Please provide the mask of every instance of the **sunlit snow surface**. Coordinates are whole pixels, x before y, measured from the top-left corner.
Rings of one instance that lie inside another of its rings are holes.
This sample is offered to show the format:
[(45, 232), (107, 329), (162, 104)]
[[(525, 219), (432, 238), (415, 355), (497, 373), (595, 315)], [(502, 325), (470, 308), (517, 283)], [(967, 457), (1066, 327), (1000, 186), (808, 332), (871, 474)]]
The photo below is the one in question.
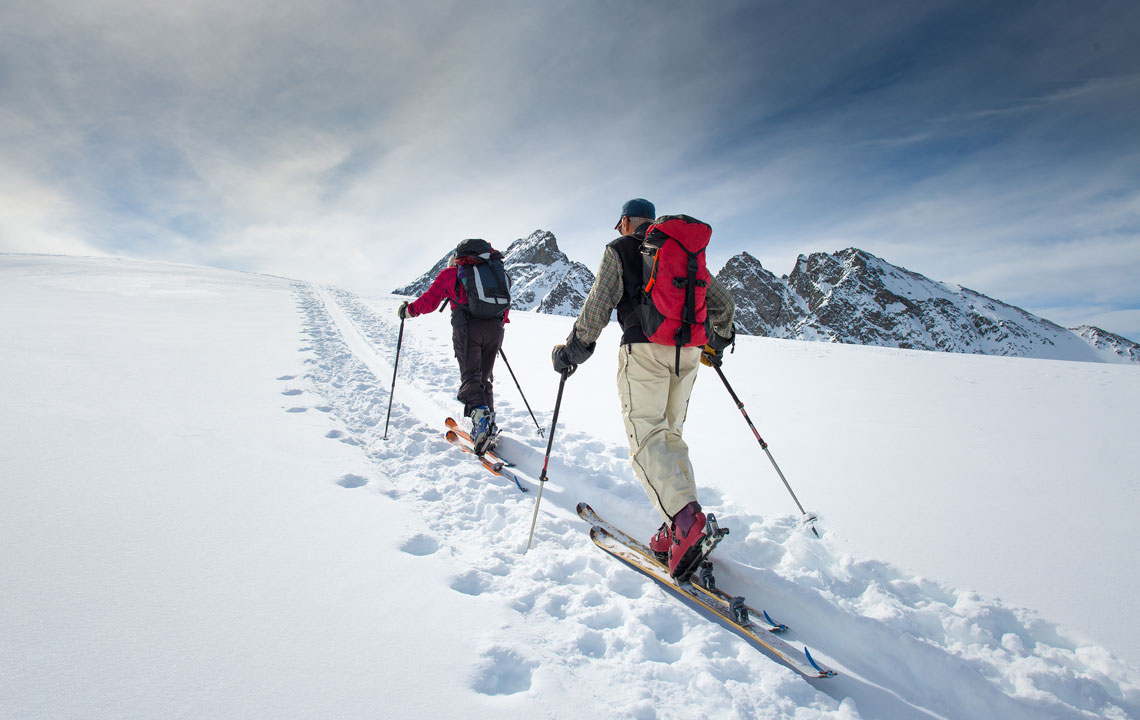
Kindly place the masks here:
[[(742, 337), (725, 372), (804, 505), (820, 515), (821, 541), (802, 530), (797, 509), (714, 373), (701, 373), (686, 428), (704, 505), (733, 531), (717, 551), (719, 583), (792, 627), (787, 637), (841, 671), (836, 679), (809, 682), (595, 549), (572, 508), (582, 499), (636, 534), (650, 534), (658, 523), (629, 469), (614, 385), (618, 333), (607, 329), (593, 358), (568, 379), (533, 550), (523, 555), (545, 447), (505, 367), (498, 368), (496, 394), (504, 446), (533, 490), (523, 495), (442, 440), (442, 418), (459, 412), (448, 318), (438, 313), (406, 322), (387, 441), (384, 437), (399, 324), (394, 296), (365, 297), (283, 278), (124, 260), (0, 255), (0, 666), (0, 716), (19, 718), (382, 717), (881, 718), (1124, 718), (1140, 716), (1140, 631), (1134, 611), (1140, 482), (1133, 462), (1140, 374), (1130, 366), (972, 356)], [(557, 387), (548, 352), (568, 331), (570, 318), (514, 312), (504, 350), (541, 424), (549, 426)]]

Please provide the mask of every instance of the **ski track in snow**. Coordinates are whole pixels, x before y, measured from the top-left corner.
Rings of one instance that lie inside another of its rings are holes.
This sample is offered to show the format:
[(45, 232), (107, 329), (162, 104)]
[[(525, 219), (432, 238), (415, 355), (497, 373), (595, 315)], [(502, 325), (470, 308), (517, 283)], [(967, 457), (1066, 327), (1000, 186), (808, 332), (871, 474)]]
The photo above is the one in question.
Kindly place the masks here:
[[(646, 513), (647, 500), (628, 467), (626, 448), (580, 433), (559, 431), (531, 552), (523, 554), (545, 445), (521, 402), (515, 407), (501, 378), (496, 393), (505, 450), (533, 491), (525, 494), (454, 449), (442, 437), (443, 417), (459, 407), (452, 394), (459, 378), (447, 336), (405, 331), (387, 441), (383, 439), (399, 325), (393, 300), (366, 301), (344, 291), (296, 282), (293, 287), (303, 322), (303, 345), (309, 370), (303, 378), (283, 377), (291, 401), (302, 401), (296, 380), (311, 382), (312, 409), (329, 414), (328, 439), (358, 446), (376, 468), (377, 481), (349, 474), (337, 481), (346, 489), (368, 488), (415, 506), (432, 532), (403, 539), (401, 548), (412, 556), (447, 555), (462, 568), (450, 582), (453, 591), (511, 608), (519, 617), (502, 641), (478, 646), (471, 689), (491, 696), (515, 696), (552, 677), (571, 690), (569, 708), (546, 708), (549, 716), (586, 716), (590, 705), (612, 717), (839, 718), (1140, 718), (1140, 692), (1126, 669), (1105, 652), (1070, 641), (1033, 613), (907, 575), (884, 563), (853, 560), (830, 551), (830, 543), (808, 538), (793, 516), (759, 516), (724, 502), (714, 489), (701, 487), (702, 504), (723, 518), (733, 533), (718, 551), (718, 582), (792, 627), (785, 639), (808, 647), (841, 676), (810, 682), (595, 549), (573, 507), (582, 499), (619, 523)], [(531, 404), (540, 422), (548, 427), (551, 413)]]

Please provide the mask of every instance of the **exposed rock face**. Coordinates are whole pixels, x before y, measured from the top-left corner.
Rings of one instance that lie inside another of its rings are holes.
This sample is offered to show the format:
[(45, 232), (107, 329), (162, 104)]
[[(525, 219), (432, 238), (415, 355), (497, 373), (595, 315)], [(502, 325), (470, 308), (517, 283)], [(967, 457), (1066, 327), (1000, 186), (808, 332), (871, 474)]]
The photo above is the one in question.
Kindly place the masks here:
[(791, 291), (785, 279), (779, 278), (762, 266), (759, 260), (745, 252), (730, 259), (716, 277), (730, 290), (736, 303), (736, 324), (739, 331), (745, 334), (780, 337), (784, 336), (778, 329), (792, 324), (806, 313), (802, 299)]
[(509, 246), (504, 255), (504, 264), (512, 280), (512, 307), (522, 310), (533, 310), (554, 315), (577, 316), (594, 281), (594, 275), (585, 265), (572, 261), (558, 249), (555, 236), (550, 232), (538, 230), (526, 238), (517, 240)]
[(1109, 362), (1119, 362), (1123, 359), (1129, 362), (1140, 363), (1140, 344), (1118, 335), (1093, 326), (1083, 325), (1070, 330), (1083, 338), (1100, 354)]
[(1044, 319), (961, 286), (934, 281), (853, 247), (836, 253), (817, 253), (800, 257), (790, 275), (779, 279), (746, 252), (732, 258), (716, 277), (731, 290), (738, 306), (737, 326), (744, 333), (775, 337), (966, 353), (1078, 360), (1102, 360), (1116, 362), (1139, 362), (1136, 343), (1095, 328), (1071, 331)]

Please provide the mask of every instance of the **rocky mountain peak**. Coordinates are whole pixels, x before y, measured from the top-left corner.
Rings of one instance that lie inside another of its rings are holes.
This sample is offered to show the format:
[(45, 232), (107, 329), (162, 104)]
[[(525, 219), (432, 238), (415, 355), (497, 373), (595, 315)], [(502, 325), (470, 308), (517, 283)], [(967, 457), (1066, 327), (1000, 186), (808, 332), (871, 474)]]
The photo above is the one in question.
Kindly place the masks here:
[(567, 256), (558, 249), (557, 242), (554, 234), (548, 231), (537, 230), (529, 236), (512, 242), (503, 255), (513, 262), (526, 262), (547, 265), (552, 265), (559, 261), (568, 260)]

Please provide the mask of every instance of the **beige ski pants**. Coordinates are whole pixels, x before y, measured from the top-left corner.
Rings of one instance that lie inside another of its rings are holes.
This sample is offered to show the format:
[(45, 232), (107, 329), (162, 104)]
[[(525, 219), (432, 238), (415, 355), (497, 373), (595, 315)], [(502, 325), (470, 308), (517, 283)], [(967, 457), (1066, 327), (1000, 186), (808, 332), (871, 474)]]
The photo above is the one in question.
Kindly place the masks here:
[(695, 476), (682, 435), (690, 396), (697, 374), (701, 349), (697, 347), (681, 348), (679, 376), (675, 373), (676, 348), (652, 343), (633, 343), (620, 347), (617, 382), (630, 449), (630, 458), (635, 473), (643, 485), (650, 499), (666, 523), (688, 503), (697, 500)]

